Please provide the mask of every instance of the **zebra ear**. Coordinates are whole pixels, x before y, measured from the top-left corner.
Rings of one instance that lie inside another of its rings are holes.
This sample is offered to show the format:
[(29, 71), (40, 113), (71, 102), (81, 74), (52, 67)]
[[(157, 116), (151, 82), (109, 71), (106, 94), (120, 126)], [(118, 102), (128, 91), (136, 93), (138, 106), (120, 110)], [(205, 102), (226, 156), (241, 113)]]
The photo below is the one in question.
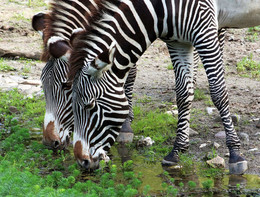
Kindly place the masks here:
[(53, 37), (49, 38), (47, 45), (49, 52), (54, 58), (64, 58), (67, 62), (71, 54), (71, 48), (68, 42), (64, 39), (58, 36), (51, 36)]
[(115, 50), (115, 46), (113, 43), (110, 48), (106, 51), (100, 54), (95, 60), (95, 67), (98, 69), (96, 70), (101, 70), (103, 69), (109, 64), (113, 62)]
[(42, 37), (43, 37), (43, 31), (45, 28), (44, 22), (44, 18), (45, 18), (47, 14), (42, 12), (38, 12), (40, 13), (35, 14), (32, 19), (32, 27), (36, 32), (37, 30)]

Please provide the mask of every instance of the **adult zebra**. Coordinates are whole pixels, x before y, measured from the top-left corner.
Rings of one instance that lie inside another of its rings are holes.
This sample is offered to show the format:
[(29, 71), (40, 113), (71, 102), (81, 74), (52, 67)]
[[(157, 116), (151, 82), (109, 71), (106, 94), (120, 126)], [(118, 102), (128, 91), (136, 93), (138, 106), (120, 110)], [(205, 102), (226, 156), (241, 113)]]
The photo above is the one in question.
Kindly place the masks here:
[(172, 165), (178, 162), (178, 152), (187, 150), (189, 139), (189, 121), (191, 102), (193, 98), (193, 76), (192, 72), (193, 62), (193, 46), (198, 52), (204, 65), (208, 78), (212, 100), (218, 109), (220, 113), (227, 136), (226, 142), (230, 153), (229, 163), (231, 173), (242, 174), (247, 168), (247, 162), (239, 154), (240, 143), (230, 117), (227, 91), (225, 86), (222, 55), (218, 38), (217, 6), (214, 0), (173, 0), (135, 1), (123, 0), (121, 1), (99, 1), (99, 6), (102, 11), (97, 19), (93, 20), (88, 32), (79, 32), (73, 41), (73, 50), (70, 63), (69, 79), (74, 80), (73, 86), (73, 108), (75, 121), (75, 130), (73, 142), (75, 156), (79, 164), (87, 168), (96, 168), (100, 159), (107, 159), (105, 151), (111, 147), (128, 113), (128, 105), (124, 94), (123, 87), (129, 69), (133, 66), (142, 54), (156, 38), (160, 38), (166, 42), (169, 50), (174, 67), (176, 78), (176, 90), (179, 115), (177, 134), (173, 149), (163, 160), (163, 164)]

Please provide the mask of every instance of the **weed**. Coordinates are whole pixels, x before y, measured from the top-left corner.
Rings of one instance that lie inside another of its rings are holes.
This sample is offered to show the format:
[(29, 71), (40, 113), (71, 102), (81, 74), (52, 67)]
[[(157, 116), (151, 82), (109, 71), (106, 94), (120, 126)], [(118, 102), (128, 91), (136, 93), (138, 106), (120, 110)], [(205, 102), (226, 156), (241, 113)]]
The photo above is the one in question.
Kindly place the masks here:
[(10, 71), (14, 71), (17, 70), (13, 67), (7, 64), (3, 58), (0, 58), (0, 71), (6, 72)]
[(208, 179), (202, 182), (202, 184), (203, 188), (207, 190), (211, 189), (213, 187), (214, 183), (211, 179)]
[(193, 167), (194, 163), (193, 160), (190, 155), (183, 153), (179, 153), (179, 159), (180, 159), (179, 163), (181, 167), (181, 173), (182, 175), (186, 175), (190, 173), (194, 170), (194, 165)]
[(196, 188), (197, 184), (193, 181), (188, 181), (188, 186), (190, 190), (192, 190)]
[(172, 63), (169, 63), (167, 67), (168, 70), (173, 70), (173, 66)]
[(250, 77), (260, 79), (260, 62), (258, 62), (258, 63), (253, 60), (253, 54), (251, 53), (248, 57), (244, 57), (241, 61), (237, 63), (237, 70), (240, 75), (245, 74), (247, 74), (248, 73)]

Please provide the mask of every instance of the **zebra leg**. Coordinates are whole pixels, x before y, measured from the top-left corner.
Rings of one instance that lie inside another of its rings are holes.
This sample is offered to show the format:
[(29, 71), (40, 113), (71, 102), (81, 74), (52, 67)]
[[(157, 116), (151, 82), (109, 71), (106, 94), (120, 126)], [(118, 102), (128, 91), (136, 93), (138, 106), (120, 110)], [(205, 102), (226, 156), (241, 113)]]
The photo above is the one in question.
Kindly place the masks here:
[(230, 174), (243, 174), (247, 169), (247, 161), (241, 157), (239, 151), (240, 145), (240, 141), (234, 128), (231, 117), (230, 118), (229, 105), (228, 94), (224, 78), (224, 73), (222, 53), (219, 40), (216, 36), (216, 38), (211, 40), (206, 47), (208, 48), (205, 51), (205, 44), (195, 46), (200, 56), (204, 66), (208, 78), (210, 90), (211, 97), (214, 104), (219, 111), (225, 129), (226, 135), (226, 143), (230, 153), (229, 164)]
[(134, 137), (133, 131), (131, 127), (131, 122), (133, 121), (134, 117), (133, 109), (132, 98), (133, 88), (136, 77), (136, 70), (137, 72), (136, 64), (134, 67), (130, 69), (126, 82), (124, 86), (125, 93), (129, 104), (129, 114), (124, 123), (123, 124), (118, 137), (117, 140), (119, 142), (123, 143), (132, 142), (133, 140), (133, 135)]
[(175, 73), (176, 85), (176, 96), (178, 111), (178, 118), (177, 133), (173, 148), (171, 152), (163, 159), (162, 164), (165, 165), (174, 165), (179, 161), (178, 154), (179, 151), (183, 152), (187, 150), (189, 146), (189, 129), (190, 111), (191, 105), (194, 97), (193, 68), (194, 61), (193, 54), (193, 46), (189, 44), (185, 44), (174, 42), (172, 43), (167, 43), (174, 69)]
[[(193, 78), (194, 88), (195, 88), (197, 80), (198, 64), (200, 58), (198, 53), (195, 49), (193, 53), (194, 59), (194, 63), (193, 74)], [(224, 28), (220, 28), (222, 29), (218, 30), (218, 39), (220, 43), (220, 46), (222, 54), (223, 54), (224, 47), (225, 41), (225, 37), (226, 29)]]

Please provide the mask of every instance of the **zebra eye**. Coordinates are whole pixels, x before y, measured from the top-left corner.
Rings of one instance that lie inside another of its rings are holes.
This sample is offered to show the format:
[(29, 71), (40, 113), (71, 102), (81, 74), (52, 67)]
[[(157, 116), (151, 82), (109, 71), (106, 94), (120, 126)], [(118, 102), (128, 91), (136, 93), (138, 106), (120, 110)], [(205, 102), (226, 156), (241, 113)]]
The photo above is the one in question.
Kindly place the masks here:
[(83, 107), (87, 110), (90, 110), (94, 108), (95, 106), (95, 102), (97, 101), (93, 98), (94, 99), (90, 99), (92, 100), (88, 103), (83, 104), (86, 105)]

